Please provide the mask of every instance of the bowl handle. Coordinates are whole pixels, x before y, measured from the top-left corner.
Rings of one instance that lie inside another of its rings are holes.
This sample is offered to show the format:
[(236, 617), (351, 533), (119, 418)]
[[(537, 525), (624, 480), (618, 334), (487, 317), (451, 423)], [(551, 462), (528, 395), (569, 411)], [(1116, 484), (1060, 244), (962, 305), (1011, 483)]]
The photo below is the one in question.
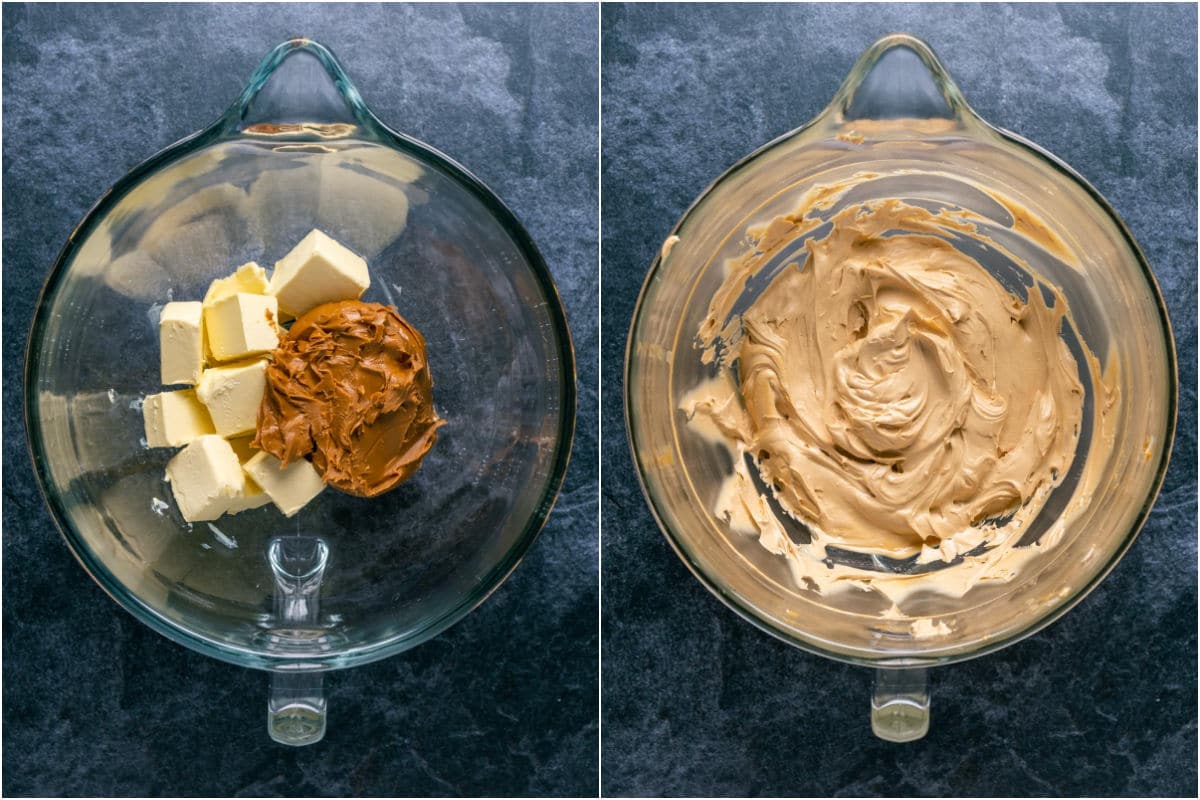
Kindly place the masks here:
[(951, 132), (986, 131), (988, 127), (969, 106), (953, 79), (929, 46), (914, 36), (898, 33), (880, 38), (859, 58), (830, 103), (813, 123), (823, 136), (832, 132), (855, 133), (866, 139), (943, 134)]
[(268, 729), (270, 737), (278, 743), (291, 746), (303, 746), (317, 743), (325, 736), (327, 701), (323, 691), (323, 678), (322, 673), (311, 671), (273, 673), (268, 705)]
[[(268, 561), (275, 581), (274, 625), (282, 631), (312, 629), (318, 625), (321, 582), (329, 559), (329, 547), (322, 539), (305, 536), (289, 536), (272, 539), (268, 547)], [(299, 662), (274, 671), (268, 703), (268, 733), (274, 741), (291, 746), (302, 746), (319, 742), (325, 734), (327, 703), (323, 690), (323, 675), (318, 671)]]
[(360, 94), (330, 50), (310, 39), (296, 38), (280, 43), (262, 61), (239, 97), (216, 124), (221, 136), (228, 138), (284, 136), (290, 141), (307, 137), (317, 142), (354, 135), (358, 138), (370, 138), (379, 132), (381, 124), (364, 102)]
[(881, 739), (893, 742), (909, 742), (922, 738), (928, 732), (930, 699), (927, 670), (923, 667), (907, 668), (877, 668), (875, 673), (871, 704), (871, 724), (873, 733)]

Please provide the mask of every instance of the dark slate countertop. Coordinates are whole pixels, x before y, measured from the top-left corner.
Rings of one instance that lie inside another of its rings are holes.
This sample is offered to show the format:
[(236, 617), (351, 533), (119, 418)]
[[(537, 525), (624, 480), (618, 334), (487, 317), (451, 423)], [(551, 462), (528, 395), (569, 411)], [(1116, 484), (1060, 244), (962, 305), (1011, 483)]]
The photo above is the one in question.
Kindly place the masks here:
[[(607, 795), (1182, 795), (1196, 795), (1196, 10), (1194, 6), (899, 5), (661, 6), (605, 5), (602, 14), (603, 174), (602, 280), (603, 446), (602, 528), (603, 790)], [(622, 366), (627, 329), (641, 281), (670, 228), (705, 186), (746, 153), (807, 121), (826, 105), (858, 56), (880, 35), (902, 29), (930, 42), (981, 116), (1035, 141), (1081, 171), (1121, 213), (1147, 254), (1169, 304), (1180, 357), (1180, 418), (1173, 460), (1160, 498), (1137, 542), (1111, 575), (1070, 614), (1033, 638), (987, 657), (932, 672), (932, 731), (918, 743), (894, 746), (872, 738), (867, 719), (871, 672), (829, 661), (780, 643), (739, 619), (693, 579), (656, 528), (631, 469), (622, 416)]]
[[(597, 783), (596, 291), (596, 10), (588, 6), (505, 7), (405, 6), (62, 6), (6, 4), (3, 10), (4, 166), (3, 240), (4, 480), (3, 791), (4, 795), (594, 795)], [(260, 59), (276, 44), (294, 35), (308, 35), (332, 48), (381, 120), (448, 153), (490, 185), (514, 210), (541, 247), (568, 308), (579, 363), (580, 407), (571, 471), (550, 522), (517, 571), (487, 602), (448, 632), (406, 654), (326, 677), (331, 723), (324, 743), (300, 751), (274, 745), (264, 729), (268, 676), (207, 659), (153, 634), (110, 601), (75, 563), (45, 510), (31, 471), (22, 421), (21, 369), (33, 302), (64, 241), (95, 199), (136, 163), (214, 120), (234, 100)]]

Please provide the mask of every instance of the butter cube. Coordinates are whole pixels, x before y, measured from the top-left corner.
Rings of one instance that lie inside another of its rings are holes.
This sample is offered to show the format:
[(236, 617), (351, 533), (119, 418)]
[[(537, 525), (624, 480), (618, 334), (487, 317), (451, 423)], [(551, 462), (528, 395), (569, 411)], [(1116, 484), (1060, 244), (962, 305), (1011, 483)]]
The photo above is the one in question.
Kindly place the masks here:
[(172, 302), (165, 305), (161, 313), (159, 326), (160, 340), (160, 362), (162, 383), (167, 385), (174, 384), (196, 385), (204, 365), (202, 317), (203, 307), (201, 302)]
[(243, 511), (261, 507), (270, 503), (270, 498), (250, 477), (246, 475), (243, 491), (236, 497), (232, 499), (225, 513), (230, 514), (237, 514)]
[[(270, 498), (249, 475), (245, 475), (245, 481), (243, 489), (231, 502), (226, 514), (236, 514), (242, 511), (260, 507), (270, 503)], [(228, 440), (243, 467), (248, 460), (259, 451), (250, 447), (251, 437), (241, 437)]]
[(182, 516), (189, 522), (215, 520), (228, 509), (231, 502), (243, 490), (245, 478), (242, 468), (230, 444), (222, 436), (206, 435), (193, 440), (167, 463), (166, 476)]
[(242, 464), (261, 451), (251, 446), (253, 435), (241, 436), (243, 437), (230, 438), (229, 441), (240, 461)]
[(239, 292), (220, 299), (210, 305), (204, 306), (204, 328), (211, 355), (219, 361), (228, 361), (269, 352), (277, 347), (279, 340), (277, 321), (278, 307), (276, 297)]
[(321, 231), (314, 229), (301, 240), (284, 258), (277, 262), (270, 281), (272, 293), (277, 297), (281, 311), (296, 317), (321, 304), (334, 301), (359, 299), (370, 283), (366, 261)]
[(264, 295), (269, 293), (269, 280), (264, 269), (255, 262), (249, 262), (239, 267), (234, 273), (224, 278), (217, 279), (211, 282), (210, 286), (204, 297), (203, 305), (208, 306), (224, 298), (239, 293), (257, 294)]
[(205, 369), (196, 388), (197, 397), (207, 408), (217, 433), (228, 438), (253, 432), (256, 428), (258, 413), (265, 389), (267, 360), (261, 360)]
[(215, 430), (207, 409), (198, 399), (193, 388), (148, 395), (143, 402), (143, 413), (146, 439), (149, 447), (177, 447), (185, 445), (200, 436), (214, 434)]
[(282, 468), (280, 461), (266, 452), (258, 452), (243, 466), (244, 470), (266, 493), (285, 516), (291, 517), (324, 489), (325, 485), (320, 476), (309, 461), (300, 459)]

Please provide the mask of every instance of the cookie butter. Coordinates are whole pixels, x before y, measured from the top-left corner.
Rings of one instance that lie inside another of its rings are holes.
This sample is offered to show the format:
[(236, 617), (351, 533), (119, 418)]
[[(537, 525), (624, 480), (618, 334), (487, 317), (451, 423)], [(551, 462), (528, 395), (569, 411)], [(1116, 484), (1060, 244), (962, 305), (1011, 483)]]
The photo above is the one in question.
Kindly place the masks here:
[[(978, 581), (1011, 579), (1027, 559), (1053, 545), (1063, 533), (1057, 523), (1032, 546), (1019, 540), (1073, 462), (1084, 412), (1085, 391), (1076, 359), (1061, 334), (1070, 313), (1063, 293), (1036, 276), (1024, 299), (1009, 291), (969, 253), (949, 241), (971, 239), (1002, 251), (977, 227), (980, 218), (961, 210), (932, 211), (893, 198), (840, 203), (857, 179), (806, 193), (797, 211), (750, 230), (746, 254), (728, 263), (725, 280), (715, 293), (698, 337), (705, 362), (718, 365), (717, 376), (688, 392), (681, 405), (694, 429), (731, 449), (733, 465), (716, 501), (715, 514), (736, 531), (755, 534), (766, 549), (787, 557), (798, 584), (821, 593), (851, 585), (876, 591), (896, 602), (920, 587), (959, 597)], [(914, 559), (918, 569), (846, 567), (831, 549), (899, 560)], [(757, 295), (746, 286), (765, 278), (769, 281)], [(805, 524), (805, 535), (779, 513)], [(1036, 230), (1026, 217), (1024, 231)]]
[(254, 445), (279, 459), (284, 466), (308, 456), (325, 482), (349, 494), (368, 497), (390, 490), (413, 474), (436, 440), (441, 421), (432, 405), (432, 385), (423, 337), (390, 306), (349, 300), (318, 305), (297, 319), (274, 352), (263, 397)]

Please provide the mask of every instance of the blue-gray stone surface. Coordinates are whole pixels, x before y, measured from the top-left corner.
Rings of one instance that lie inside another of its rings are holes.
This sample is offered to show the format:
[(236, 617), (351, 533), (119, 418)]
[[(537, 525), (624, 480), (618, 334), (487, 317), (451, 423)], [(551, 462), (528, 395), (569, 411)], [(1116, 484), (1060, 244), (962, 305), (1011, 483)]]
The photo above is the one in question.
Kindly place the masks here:
[[(3, 795), (220, 796), (595, 795), (597, 784), (597, 558), (596, 504), (597, 324), (597, 29), (595, 7), (196, 5), (192, 6), (4, 5), (3, 19), (4, 626)], [(22, 421), (21, 370), (30, 319), (39, 288), (71, 230), (103, 191), (142, 159), (213, 121), (236, 97), (258, 62), (277, 43), (296, 35), (310, 36), (333, 49), (375, 113), (386, 123), (442, 150), (474, 172), (509, 204), (540, 246), (567, 306), (578, 359), (580, 404), (571, 470), (550, 522), (514, 574), (488, 601), (449, 631), (406, 654), (326, 677), (331, 722), (323, 744), (295, 751), (270, 742), (264, 726), (268, 676), (205, 658), (155, 634), (114, 605), (75, 563), (42, 503), (31, 471)]]
[[(1027, 796), (1196, 795), (1196, 157), (1196, 8), (1191, 5), (920, 5), (658, 6), (606, 4), (602, 12), (602, 431), (602, 675), (602, 789), (606, 795), (874, 795)], [(742, 621), (694, 580), (658, 531), (632, 473), (622, 418), (622, 364), (628, 326), (642, 279), (664, 238), (693, 199), (731, 164), (760, 145), (804, 123), (826, 105), (857, 58), (877, 37), (902, 29), (931, 44), (981, 116), (1035, 141), (1081, 171), (1119, 211), (1146, 252), (1169, 305), (1180, 359), (1180, 415), (1174, 455), (1160, 498), (1138, 540), (1112, 574), (1079, 606), (1045, 631), (999, 653), (932, 673), (932, 731), (920, 742), (896, 746), (872, 738), (868, 723), (869, 671), (825, 660), (778, 642)]]

